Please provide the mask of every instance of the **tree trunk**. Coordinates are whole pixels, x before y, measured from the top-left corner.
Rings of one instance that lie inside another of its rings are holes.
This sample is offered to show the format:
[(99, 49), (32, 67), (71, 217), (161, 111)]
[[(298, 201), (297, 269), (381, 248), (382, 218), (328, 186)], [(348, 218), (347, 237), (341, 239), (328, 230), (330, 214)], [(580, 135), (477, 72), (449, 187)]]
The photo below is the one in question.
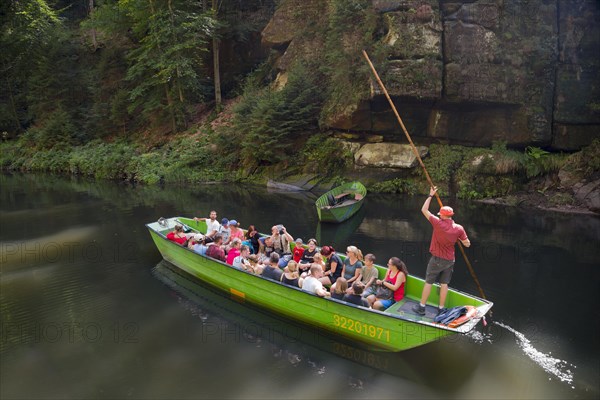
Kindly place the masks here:
[[(184, 103), (184, 98), (181, 87), (180, 81), (181, 75), (179, 67), (176, 67), (176, 76), (177, 80), (176, 85), (178, 91), (179, 99), (182, 104)], [(172, 6), (172, 0), (168, 0), (168, 5), (170, 20), (171, 24), (174, 30), (175, 25), (174, 18), (174, 12)]]
[[(166, 98), (169, 111), (171, 119), (172, 128), (172, 132), (176, 132), (176, 122), (173, 101), (169, 89), (168, 83), (165, 82), (164, 85)], [(153, 0), (148, 0), (152, 14), (152, 15), (156, 15), (156, 13)], [(160, 53), (162, 53), (162, 49), (158, 40), (157, 41), (157, 47)], [(156, 36), (156, 31), (152, 33)]]
[[(219, 39), (213, 36), (213, 57), (214, 79), (215, 99), (217, 112), (220, 112), (222, 107), (220, 79), (219, 53)], [(214, 13), (214, 16), (216, 19), (218, 11), (217, 0), (212, 0), (212, 9)]]
[(174, 107), (171, 95), (169, 91), (169, 89), (168, 84), (165, 83), (164, 85), (166, 97), (167, 98), (168, 108), (170, 113), (172, 126), (172, 131), (173, 133), (177, 131), (176, 128), (176, 122), (174, 110)]
[[(90, 33), (93, 46), (95, 52), (98, 48), (98, 46), (96, 34), (96, 29), (92, 28)], [(94, 9), (94, 0), (89, 0), (88, 6), (89, 16), (91, 17), (93, 13)]]
[(15, 122), (16, 134), (20, 133), (22, 130), (22, 128), (18, 115), (14, 99), (13, 92), (8, 75), (4, 78), (6, 79), (7, 87), (11, 103), (14, 121)]

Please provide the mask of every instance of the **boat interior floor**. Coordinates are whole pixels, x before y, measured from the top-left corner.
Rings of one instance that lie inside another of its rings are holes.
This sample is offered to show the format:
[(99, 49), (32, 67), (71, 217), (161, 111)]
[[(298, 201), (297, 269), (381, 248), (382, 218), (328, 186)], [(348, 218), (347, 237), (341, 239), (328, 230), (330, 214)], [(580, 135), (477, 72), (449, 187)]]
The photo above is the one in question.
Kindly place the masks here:
[(357, 200), (353, 199), (347, 199), (340, 203), (339, 203), (332, 207), (330, 208), (337, 208), (346, 206), (357, 202)]
[(413, 307), (420, 302), (406, 297), (400, 301), (395, 303), (383, 312), (394, 315), (398, 315), (415, 320), (422, 321), (432, 322), (437, 315), (438, 311), (438, 306), (426, 305), (426, 315), (420, 315), (413, 311)]

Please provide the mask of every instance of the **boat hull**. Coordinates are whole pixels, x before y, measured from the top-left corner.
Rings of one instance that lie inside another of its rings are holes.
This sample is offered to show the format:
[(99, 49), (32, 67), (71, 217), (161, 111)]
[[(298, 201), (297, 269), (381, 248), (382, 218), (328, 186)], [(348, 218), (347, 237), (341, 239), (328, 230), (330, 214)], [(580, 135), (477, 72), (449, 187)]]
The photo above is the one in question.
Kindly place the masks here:
[(356, 306), (336, 300), (323, 298), (283, 284), (238, 270), (216, 260), (199, 255), (192, 251), (168, 240), (164, 235), (149, 227), (151, 237), (165, 260), (191, 275), (227, 293), (242, 302), (249, 302), (288, 318), (302, 322), (312, 327), (340, 335), (369, 347), (390, 351), (401, 351), (432, 342), (457, 333), (457, 331), (434, 325), (415, 322), (393, 315)]
[[(359, 211), (363, 204), (367, 191), (365, 187), (359, 182), (351, 182), (337, 187), (327, 192), (318, 198), (315, 204), (320, 221), (338, 223), (342, 222), (350, 218)], [(359, 199), (351, 202), (345, 202), (340, 205), (333, 206), (330, 204), (329, 197), (339, 195), (342, 193), (349, 193), (361, 195)]]

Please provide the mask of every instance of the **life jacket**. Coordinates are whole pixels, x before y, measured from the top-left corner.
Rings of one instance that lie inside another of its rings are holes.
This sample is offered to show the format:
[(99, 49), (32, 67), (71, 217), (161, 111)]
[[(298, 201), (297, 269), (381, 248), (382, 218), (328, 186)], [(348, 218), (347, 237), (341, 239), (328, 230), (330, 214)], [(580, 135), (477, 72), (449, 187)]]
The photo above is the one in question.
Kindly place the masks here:
[(450, 309), (438, 315), (434, 318), (434, 322), (440, 323), (446, 325), (458, 318), (467, 313), (467, 308), (464, 306), (458, 306)]

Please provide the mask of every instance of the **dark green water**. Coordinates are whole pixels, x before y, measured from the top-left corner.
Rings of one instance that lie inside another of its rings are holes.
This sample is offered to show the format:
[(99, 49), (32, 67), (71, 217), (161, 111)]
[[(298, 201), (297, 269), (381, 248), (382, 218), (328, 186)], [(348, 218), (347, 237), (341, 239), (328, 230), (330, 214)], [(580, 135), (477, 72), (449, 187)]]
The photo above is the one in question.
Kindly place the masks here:
[[(598, 398), (600, 394), (600, 307), (600, 218), (555, 214), (454, 202), (457, 221), (464, 225), (474, 246), (467, 251), (488, 298), (495, 302), (492, 321), (474, 335), (458, 337), (397, 354), (371, 352), (238, 303), (176, 272), (162, 260), (143, 225), (164, 216), (204, 216), (214, 207), (221, 217), (235, 218), (245, 226), (254, 222), (262, 232), (282, 221), (295, 238), (317, 236), (321, 244), (332, 244), (342, 250), (348, 243), (375, 254), (380, 261), (396, 255), (405, 260), (411, 273), (424, 276), (431, 227), (419, 212), (423, 198), (369, 195), (360, 214), (341, 226), (319, 226), (310, 196), (271, 193), (264, 188), (211, 185), (183, 188), (133, 187), (111, 183), (38, 176), (0, 176), (0, 237), (1, 255), (0, 296), (0, 394), (2, 398), (502, 398)], [(458, 260), (451, 286), (476, 294), (477, 290), (463, 262)]]

